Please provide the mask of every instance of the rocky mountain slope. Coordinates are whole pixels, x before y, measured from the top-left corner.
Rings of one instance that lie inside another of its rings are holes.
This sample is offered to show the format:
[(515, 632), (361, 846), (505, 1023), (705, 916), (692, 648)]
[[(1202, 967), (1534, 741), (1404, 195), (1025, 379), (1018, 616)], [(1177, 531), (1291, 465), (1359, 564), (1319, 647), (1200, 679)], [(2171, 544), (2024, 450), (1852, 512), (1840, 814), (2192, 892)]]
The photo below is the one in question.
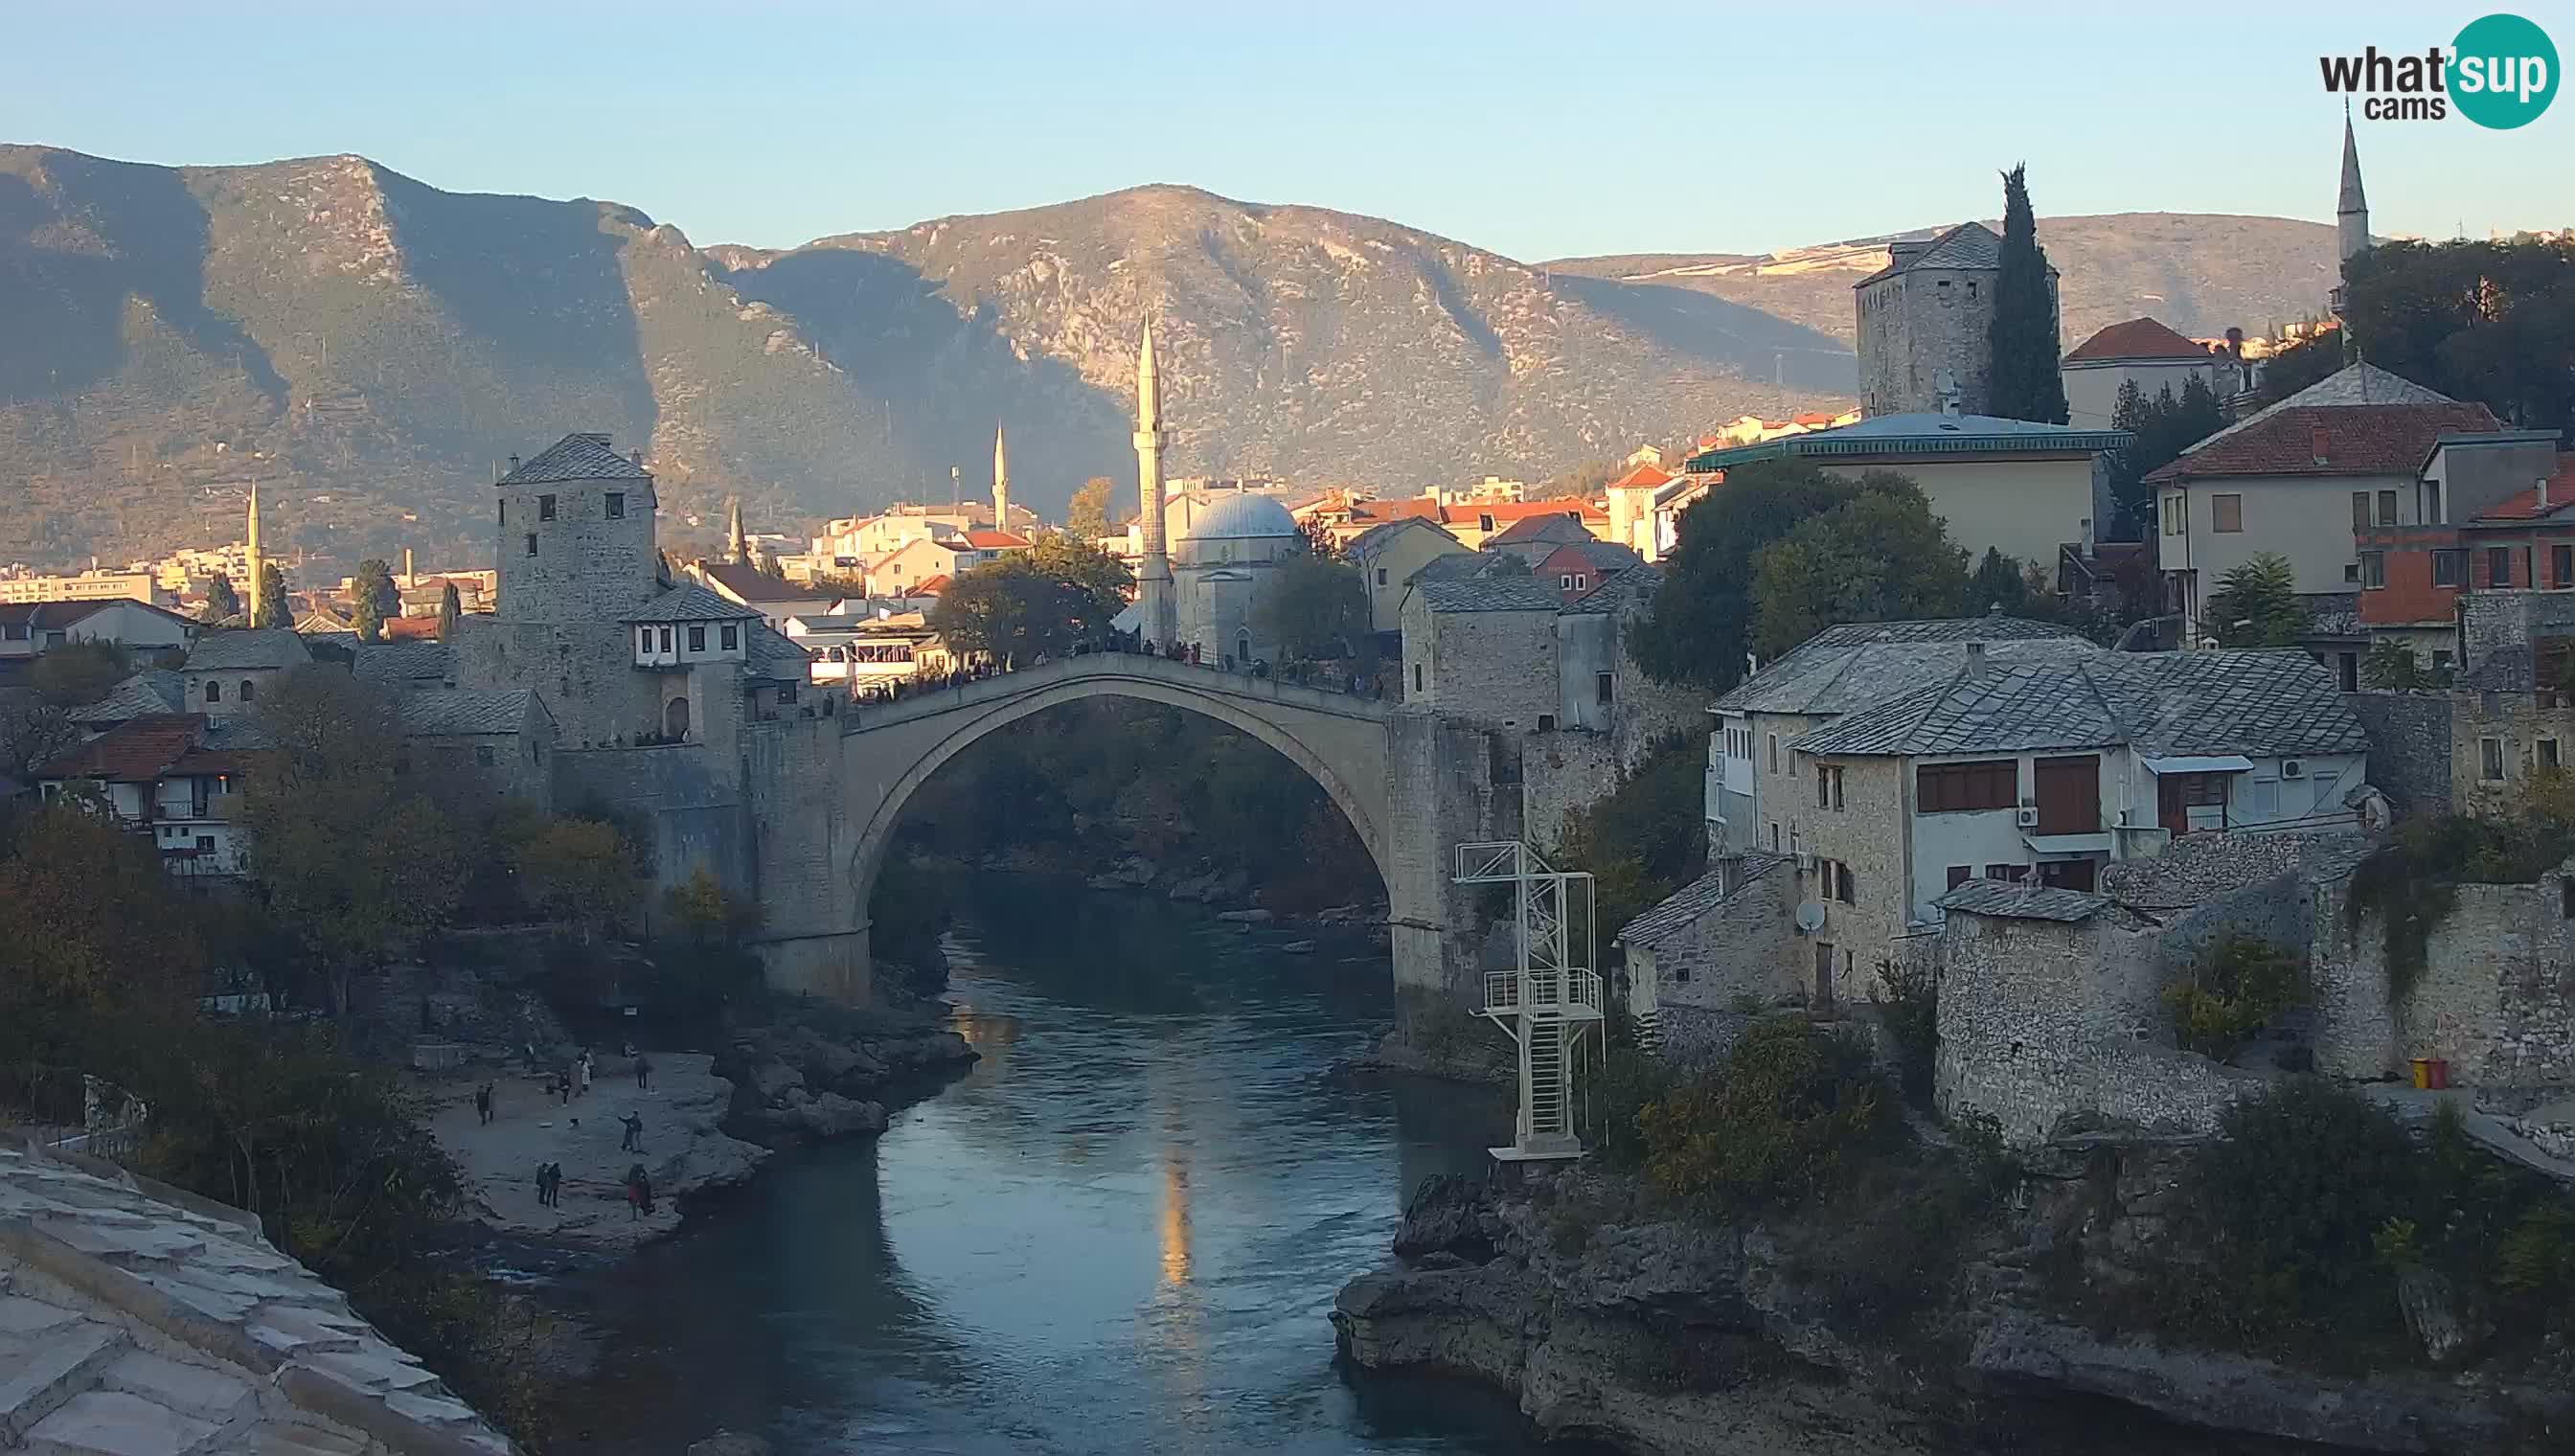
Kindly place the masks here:
[[(815, 518), (948, 493), (952, 466), (980, 493), (995, 422), (1008, 424), (1021, 500), (1052, 511), (1089, 475), (1132, 476), (1133, 350), (1149, 319), (1161, 342), (1174, 474), (1272, 473), (1399, 491), (1489, 473), (1538, 477), (1736, 416), (1828, 404), (1851, 389), (1846, 289), (1869, 250), (1765, 268), (1707, 259), (1590, 260), (1538, 268), (1381, 220), (1156, 185), (1044, 208), (834, 237), (786, 252), (706, 246), (623, 204), (445, 193), (352, 155), (220, 168), (147, 167), (46, 148), (0, 146), (0, 558), (55, 566), (232, 539), (248, 482), (266, 481), (272, 534), (344, 571), (360, 556), (420, 547), (429, 561), (488, 553), (485, 488), (498, 460), (586, 428), (643, 450), (664, 484), (665, 538), (711, 542), (722, 498), (742, 494), (754, 526), (796, 531)], [(2119, 239), (2119, 219), (2099, 220), (2100, 254), (2123, 249), (2121, 295), (2156, 285), (2208, 312), (2307, 289), (2305, 250), (2256, 245), (2212, 225), (2298, 230), (2272, 220), (2187, 220), (2179, 232)], [(2086, 254), (2049, 224), (2072, 300), (2092, 298)]]
[[(2233, 325), (2253, 335), (2268, 335), (2276, 325), (2320, 315), (2336, 273), (2335, 231), (2331, 226), (2274, 217), (2157, 213), (2048, 217), (2039, 222), (2039, 240), (2060, 273), (2065, 345), (2069, 349), (2105, 325), (2147, 314), (2189, 335), (2214, 337)], [(1922, 230), (1754, 255), (1638, 254), (1565, 259), (1546, 265), (1553, 271), (1697, 291), (1757, 309), (1847, 343), (1855, 338), (1851, 286), (1885, 264), (1888, 241), (1929, 235), (1937, 229)]]

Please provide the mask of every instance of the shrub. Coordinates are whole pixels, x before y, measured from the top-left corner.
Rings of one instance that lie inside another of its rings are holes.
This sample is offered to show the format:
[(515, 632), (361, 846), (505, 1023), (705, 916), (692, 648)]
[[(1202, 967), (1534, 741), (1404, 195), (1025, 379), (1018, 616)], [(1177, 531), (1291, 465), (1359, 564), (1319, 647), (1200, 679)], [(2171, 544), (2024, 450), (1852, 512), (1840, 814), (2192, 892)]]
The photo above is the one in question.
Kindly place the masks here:
[(1799, 1019), (1783, 1017), (1756, 1023), (1736, 1042), (1722, 1067), (1644, 1106), (1637, 1115), (1648, 1182), (1666, 1194), (1706, 1205), (1737, 1208), (1801, 1198), (1837, 1183), (1850, 1152), (1879, 1142), (1897, 1126), (1865, 1046), (1844, 1032), (1815, 1030)]
[(2430, 931), (2455, 907), (2455, 887), (2459, 882), (2529, 883), (2575, 848), (2575, 826), (2552, 815), (2560, 796), (2546, 794), (2553, 780), (2521, 816), (2508, 819), (2475, 818), (2454, 813), (2409, 820), (2352, 872), (2347, 912), (2353, 918), (2370, 911), (2380, 913), (2392, 1000), (2402, 1000), (2423, 970)]
[(1870, 997), (1897, 1049), (1900, 1086), (1906, 1097), (1920, 1107), (1931, 1104), (1936, 1065), (1938, 975), (1936, 966), (1922, 961), (1900, 964), (1890, 959), (1880, 959)]
[(2167, 988), (2164, 998), (2174, 1009), (2177, 1035), (2184, 1047), (2221, 1060), (2231, 1055), (2245, 1037), (2300, 1001), (2306, 991), (2303, 970), (2296, 957), (2256, 937), (2236, 935), (2221, 940), (2191, 980)]

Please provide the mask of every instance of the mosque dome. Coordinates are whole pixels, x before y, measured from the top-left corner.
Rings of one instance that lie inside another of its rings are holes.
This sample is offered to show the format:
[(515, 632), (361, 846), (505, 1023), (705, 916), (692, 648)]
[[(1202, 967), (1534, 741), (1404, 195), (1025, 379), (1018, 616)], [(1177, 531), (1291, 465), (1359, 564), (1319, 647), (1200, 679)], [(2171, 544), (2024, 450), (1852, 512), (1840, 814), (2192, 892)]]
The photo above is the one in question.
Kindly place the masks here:
[(1189, 543), (1295, 537), (1301, 532), (1288, 509), (1271, 497), (1249, 493), (1233, 493), (1221, 497), (1199, 512), (1185, 539)]

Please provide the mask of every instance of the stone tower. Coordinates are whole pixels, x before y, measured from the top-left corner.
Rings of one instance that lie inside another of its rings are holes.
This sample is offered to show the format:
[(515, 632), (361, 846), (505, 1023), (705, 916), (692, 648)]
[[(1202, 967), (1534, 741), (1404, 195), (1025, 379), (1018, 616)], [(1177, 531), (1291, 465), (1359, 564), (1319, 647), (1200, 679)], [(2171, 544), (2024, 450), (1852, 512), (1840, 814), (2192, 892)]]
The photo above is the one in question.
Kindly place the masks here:
[(1178, 640), (1177, 608), (1166, 541), (1166, 506), (1161, 458), (1167, 439), (1163, 424), (1156, 356), (1149, 324), (1140, 351), (1138, 371), (1138, 427), (1134, 439), (1139, 461), (1142, 553), (1138, 576), (1140, 628), (1148, 642), (1167, 645)]
[(1009, 483), (1004, 431), (997, 425), (993, 473), (994, 526), (997, 531), (1008, 531), (1010, 527)]
[[(1870, 417), (1911, 413), (1990, 413), (1991, 328), (2000, 269), (2001, 239), (1978, 223), (1968, 221), (1929, 239), (1898, 240), (1890, 244), (1888, 265), (1855, 285), (1856, 347), (1862, 409)], [(2052, 307), (2058, 296), (2059, 274), (2051, 265), (2047, 279)]]
[(243, 596), (246, 613), (246, 625), (258, 627), (263, 595), (264, 562), (260, 540), (260, 512), (257, 482), (250, 487), (245, 540), (245, 562), (248, 590)]
[(496, 614), (505, 623), (604, 626), (623, 638), (623, 621), (660, 592), (653, 477), (638, 464), (614, 452), (606, 435), (574, 433), (513, 470), (498, 483), (496, 564), (498, 575)]
[(743, 564), (749, 561), (750, 555), (743, 523), (739, 498), (735, 496), (730, 503), (726, 555), (727, 562), (734, 564)]
[(2370, 246), (2368, 212), (2351, 120), (2346, 110), (2337, 211), (2338, 257), (2346, 267), (2352, 258)]

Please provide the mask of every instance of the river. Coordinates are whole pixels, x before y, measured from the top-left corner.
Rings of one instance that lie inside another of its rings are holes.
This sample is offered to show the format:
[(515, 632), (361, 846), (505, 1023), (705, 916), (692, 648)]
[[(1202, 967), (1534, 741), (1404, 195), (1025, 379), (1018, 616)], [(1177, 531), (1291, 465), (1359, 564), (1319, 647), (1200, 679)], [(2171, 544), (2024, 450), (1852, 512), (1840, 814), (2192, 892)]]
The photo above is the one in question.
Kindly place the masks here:
[(601, 1370), (575, 1397), (596, 1419), (584, 1450), (668, 1452), (721, 1426), (766, 1435), (784, 1456), (863, 1451), (950, 1453), (1416, 1452), (1513, 1456), (1536, 1449), (1506, 1398), (1465, 1385), (1349, 1375), (1334, 1366), (1327, 1308), (1345, 1279), (1384, 1258), (1404, 1190), (1431, 1171), (1482, 1171), (1485, 1145), (1506, 1139), (1510, 1109), (1498, 1094), (1436, 1085), (1343, 1086), (1327, 1072), (1391, 1015), (1382, 952), (1343, 964), (1359, 947), (1290, 956), (1275, 934), (1244, 935), (1194, 909), (983, 874), (953, 933), (955, 1023), (984, 1056), (963, 1080), (898, 1114), (882, 1139), (792, 1154), (587, 1291), (606, 1339)]

